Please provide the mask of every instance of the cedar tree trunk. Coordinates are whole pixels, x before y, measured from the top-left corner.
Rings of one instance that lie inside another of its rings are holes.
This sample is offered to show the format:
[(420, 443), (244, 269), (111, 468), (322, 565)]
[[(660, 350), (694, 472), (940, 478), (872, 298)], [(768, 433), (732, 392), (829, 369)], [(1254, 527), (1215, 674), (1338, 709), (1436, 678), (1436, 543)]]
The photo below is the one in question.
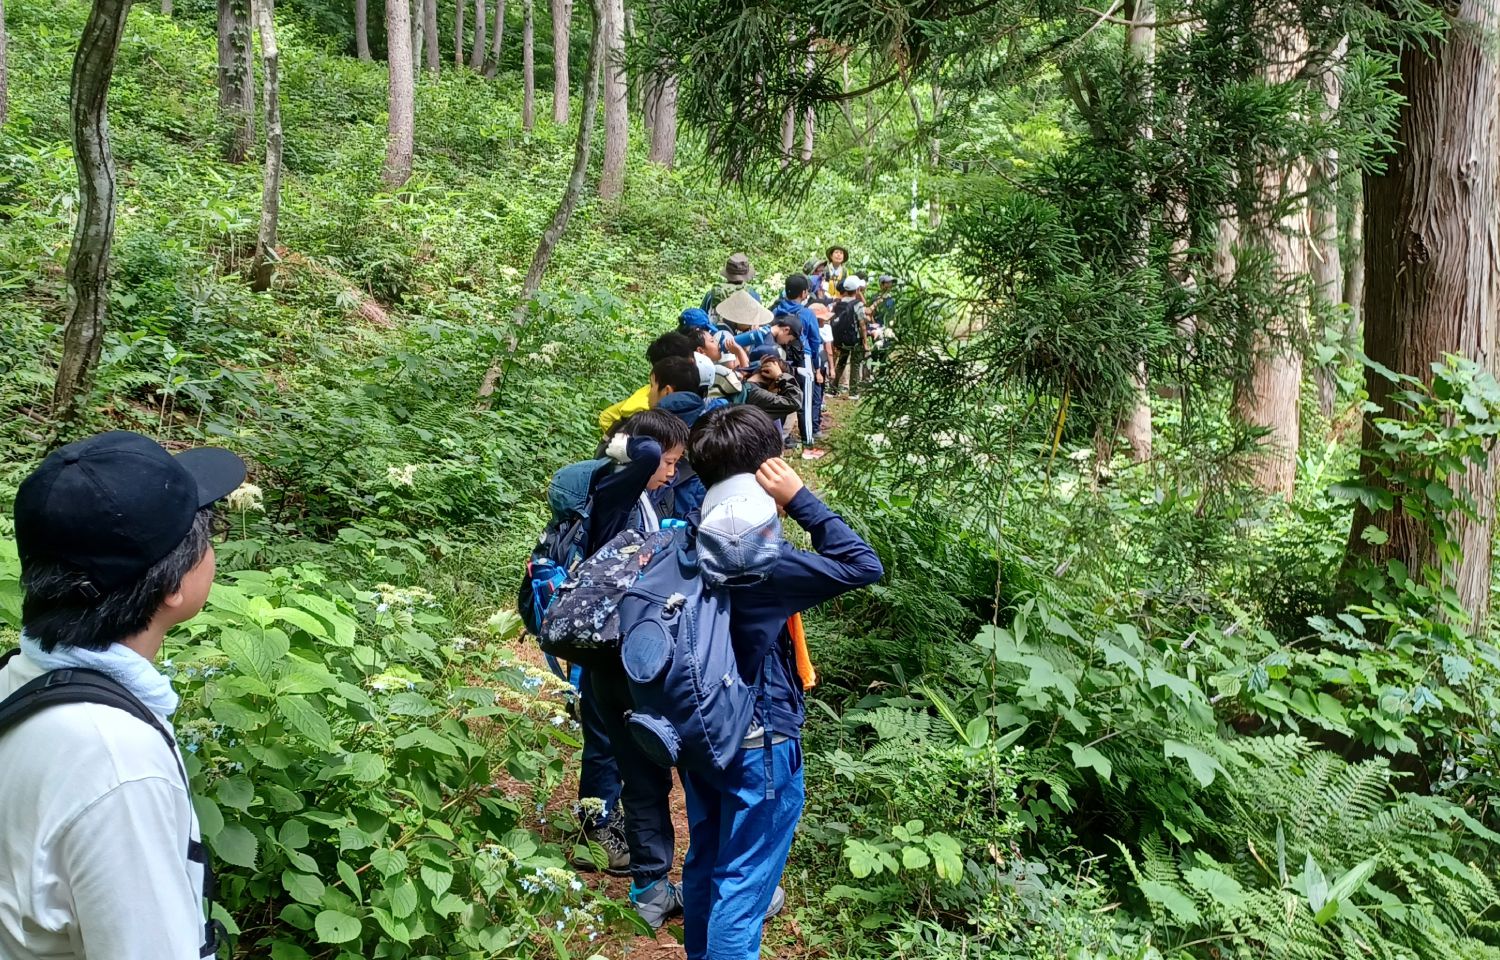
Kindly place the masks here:
[(483, 70), (487, 51), (487, 13), (486, 0), (474, 0), (474, 14), (475, 18), (473, 40), (469, 60), (469, 67), (477, 72)]
[(437, 0), (422, 0), (422, 17), (424, 25), (424, 31), (428, 38), (424, 52), (425, 69), (432, 74), (437, 74), (440, 69), (441, 53), (438, 21)]
[(408, 7), (403, 0), (386, 0), (386, 23), (388, 43), (388, 118), (387, 147), (382, 176), (383, 182), (390, 187), (397, 187), (405, 183), (411, 173), (413, 159), (414, 121), (414, 88)]
[[(1121, 419), (1120, 430), (1129, 446), (1132, 463), (1141, 463), (1151, 459), (1153, 439), (1152, 418), (1149, 400), (1149, 384), (1145, 361), (1138, 362), (1134, 380), (1135, 394), (1133, 404)], [(1130, 9), (1130, 24), (1126, 32), (1127, 55), (1140, 66), (1143, 87), (1134, 94), (1142, 101), (1149, 101), (1150, 68), (1155, 59), (1156, 33), (1156, 10), (1154, 0), (1135, 0)], [(1148, 217), (1137, 226), (1139, 258), (1138, 266), (1145, 267), (1148, 261), (1151, 238), (1150, 221)], [(1135, 131), (1140, 140), (1150, 140), (1155, 133), (1148, 124)], [(1149, 186), (1142, 183), (1142, 189), (1149, 194)], [(1108, 463), (1100, 463), (1099, 467), (1106, 467)]]
[(494, 78), (498, 72), (503, 49), (503, 42), (506, 12), (506, 0), (495, 0), (494, 18), (490, 49), (484, 71), (484, 75), (488, 78)]
[[(1380, 173), (1366, 179), (1365, 248), (1368, 259), (1364, 307), (1365, 353), (1392, 370), (1431, 382), (1430, 366), (1448, 352), (1463, 355), (1493, 373), (1496, 365), (1496, 312), (1500, 307), (1500, 237), (1497, 233), (1497, 176), (1500, 172), (1499, 73), (1491, 39), (1500, 24), (1500, 15), (1493, 0), (1462, 0), (1449, 10), (1454, 21), (1445, 41), (1428, 56), (1414, 46), (1402, 49), (1398, 90), (1404, 97), (1394, 141), (1400, 145)], [(1492, 462), (1484, 467), (1471, 467), (1456, 491), (1475, 502), (1478, 519), (1459, 517), (1451, 535), (1463, 554), (1450, 582), (1478, 628), (1485, 622), (1491, 581), (1491, 556), (1496, 489)], [(1407, 518), (1398, 508), (1374, 516), (1357, 509), (1349, 544), (1351, 554), (1363, 554), (1378, 563), (1396, 557), (1414, 571), (1436, 563), (1426, 527)], [(1365, 380), (1371, 403), (1384, 408), (1392, 385), (1371, 370)], [(1360, 534), (1371, 523), (1389, 535), (1384, 545), (1368, 544)], [(1363, 444), (1373, 447), (1377, 434), (1366, 419)], [(1366, 482), (1376, 482), (1366, 464)]]
[(252, 32), (250, 19), (249, 0), (217, 0), (218, 102), (221, 115), (228, 127), (228, 140), (225, 150), (226, 160), (235, 163), (242, 162), (249, 154), (255, 138), (254, 117), (255, 109)]
[(651, 161), (668, 168), (674, 166), (677, 140), (677, 117), (678, 79), (674, 74), (662, 78), (656, 89), (649, 157)]
[(550, 4), (553, 33), (553, 56), (554, 62), (553, 85), (553, 122), (560, 125), (568, 123), (570, 110), (570, 90), (569, 49), (573, 0), (551, 0)]
[(280, 186), (282, 171), (283, 140), (279, 93), (279, 56), (274, 27), (274, 0), (255, 0), (255, 18), (261, 46), (266, 127), (266, 146), (261, 217), (251, 275), (251, 289), (258, 292), (270, 289), (274, 262), (278, 259), (276, 249)]
[(80, 187), (77, 217), (66, 269), (67, 306), (61, 355), (53, 397), (53, 415), (62, 420), (74, 419), (85, 397), (107, 328), (110, 297), (110, 251), (114, 226), (116, 180), (109, 138), (107, 100), (112, 74), (128, 11), (128, 0), (94, 0), (83, 29), (72, 70), (69, 106), (72, 145)]
[(369, 62), (373, 59), (370, 50), (368, 24), (368, 7), (367, 0), (355, 0), (354, 12), (357, 56), (362, 61)]
[[(1316, 313), (1327, 324), (1335, 324), (1342, 335), (1343, 323), (1337, 307), (1344, 301), (1342, 287), (1344, 276), (1339, 247), (1338, 198), (1339, 164), (1337, 150), (1329, 150), (1313, 165), (1310, 186), (1309, 228), (1312, 246), (1310, 267)], [(1341, 69), (1348, 43), (1344, 39), (1335, 51), (1322, 76), (1325, 120), (1332, 118), (1339, 109), (1341, 90)], [(1315, 372), (1320, 411), (1326, 421), (1332, 421), (1337, 396), (1337, 379), (1334, 367), (1322, 364)]]
[(616, 200), (623, 192), (626, 156), (628, 144), (628, 91), (624, 63), (624, 11), (623, 0), (605, 0), (606, 17), (605, 21), (604, 104), (605, 145), (599, 190), (600, 197), (605, 200)]
[(455, 0), (455, 25), (454, 48), (454, 62), (456, 67), (464, 67), (465, 4), (465, 0)]
[(523, 131), (529, 133), (533, 130), (535, 119), (535, 76), (534, 53), (534, 0), (524, 0), (523, 35)]

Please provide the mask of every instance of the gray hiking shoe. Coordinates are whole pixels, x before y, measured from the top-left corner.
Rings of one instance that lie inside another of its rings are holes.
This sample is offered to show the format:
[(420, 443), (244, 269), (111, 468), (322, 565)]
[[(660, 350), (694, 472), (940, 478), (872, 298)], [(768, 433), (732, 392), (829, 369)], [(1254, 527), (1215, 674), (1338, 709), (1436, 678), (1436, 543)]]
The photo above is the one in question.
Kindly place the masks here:
[[(613, 876), (629, 876), (631, 860), (629, 850), (622, 827), (615, 820), (603, 825), (585, 829), (585, 839), (591, 844), (599, 844), (608, 859), (604, 871)], [(572, 862), (574, 867), (580, 870), (591, 872), (599, 869), (590, 856), (576, 856)]]
[(785, 892), (782, 886), (778, 885), (774, 890), (772, 899), (764, 918), (768, 920), (776, 916), (783, 910), (786, 900)]
[(664, 879), (655, 882), (643, 891), (637, 891), (633, 886), (629, 896), (639, 916), (654, 930), (659, 929), (669, 918), (682, 913), (683, 905), (680, 885)]

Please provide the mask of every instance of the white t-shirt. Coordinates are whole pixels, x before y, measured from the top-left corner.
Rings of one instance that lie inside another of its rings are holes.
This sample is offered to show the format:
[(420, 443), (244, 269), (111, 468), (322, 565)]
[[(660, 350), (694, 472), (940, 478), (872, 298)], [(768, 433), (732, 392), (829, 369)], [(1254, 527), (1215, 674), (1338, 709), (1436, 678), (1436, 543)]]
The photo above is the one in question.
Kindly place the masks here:
[(822, 342), (826, 351), (828, 345), (833, 344), (833, 332), (830, 320), (820, 325), (819, 329)]
[[(196, 817), (179, 769), (180, 753), (169, 748), (159, 732), (117, 708), (87, 703), (59, 705), (40, 711), (0, 737), (0, 958), (7, 960), (198, 960), (204, 936), (202, 865), (187, 860), (188, 841), (200, 838)], [(21, 654), (0, 671), (0, 700), (45, 671)]]

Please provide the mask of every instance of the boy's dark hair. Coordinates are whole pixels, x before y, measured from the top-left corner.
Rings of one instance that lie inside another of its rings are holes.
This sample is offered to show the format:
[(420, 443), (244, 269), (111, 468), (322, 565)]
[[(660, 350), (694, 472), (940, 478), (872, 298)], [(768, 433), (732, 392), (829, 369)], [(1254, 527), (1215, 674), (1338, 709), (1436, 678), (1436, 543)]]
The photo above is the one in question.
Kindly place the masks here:
[(705, 485), (710, 487), (736, 474), (756, 472), (767, 460), (782, 455), (782, 437), (774, 421), (759, 408), (745, 405), (714, 409), (698, 419), (691, 432), (687, 448), (688, 458)]
[(700, 393), (701, 380), (697, 363), (692, 358), (672, 356), (658, 361), (652, 367), (651, 377), (659, 390), (669, 387), (675, 392)]
[(647, 359), (653, 366), (659, 361), (668, 357), (685, 357), (690, 358), (697, 348), (697, 342), (675, 330), (660, 336), (649, 345), (646, 352)]
[(792, 273), (785, 279), (785, 295), (788, 300), (799, 300), (810, 288), (810, 284), (806, 276), (800, 273)]
[(695, 352), (710, 341), (712, 334), (703, 328), (684, 324), (679, 327), (677, 332), (688, 339), (693, 344)]
[[(148, 570), (138, 581), (100, 594), (85, 573), (65, 565), (40, 560), (29, 563), (23, 575), (22, 623), (24, 631), (48, 653), (58, 646), (101, 651), (144, 630), (167, 597), (179, 589), (185, 576), (203, 559), (211, 544), (213, 510), (208, 508), (199, 510), (182, 542)], [(96, 600), (84, 589), (93, 590)]]
[(689, 439), (689, 432), (685, 423), (678, 417), (665, 411), (652, 409), (634, 415), (619, 425), (618, 432), (622, 432), (632, 437), (649, 437), (657, 441), (664, 453), (676, 447), (686, 447)]

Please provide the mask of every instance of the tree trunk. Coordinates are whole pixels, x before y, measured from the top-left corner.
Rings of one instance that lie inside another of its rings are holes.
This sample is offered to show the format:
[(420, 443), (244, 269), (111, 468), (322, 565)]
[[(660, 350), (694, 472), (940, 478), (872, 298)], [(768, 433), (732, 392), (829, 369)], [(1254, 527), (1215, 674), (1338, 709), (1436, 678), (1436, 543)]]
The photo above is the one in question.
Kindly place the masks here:
[[(1340, 256), (1338, 221), (1338, 186), (1340, 173), (1337, 150), (1329, 150), (1313, 165), (1309, 189), (1309, 230), (1312, 247), (1310, 267), (1316, 317), (1320, 318), (1324, 327), (1336, 325), (1341, 335), (1344, 325), (1338, 307), (1343, 301), (1343, 269)], [(1342, 64), (1347, 46), (1347, 38), (1336, 49), (1322, 77), (1325, 120), (1330, 120), (1339, 111)], [(1315, 375), (1320, 410), (1325, 421), (1332, 421), (1337, 397), (1336, 367), (1340, 358), (1336, 356), (1330, 363), (1318, 365)]]
[(796, 124), (796, 115), (793, 106), (789, 105), (783, 112), (781, 132), (781, 157), (780, 164), (782, 168), (788, 167), (792, 158), (795, 144)]
[(255, 0), (255, 17), (261, 46), (266, 124), (266, 148), (261, 217), (251, 275), (251, 289), (258, 292), (269, 289), (277, 255), (276, 248), (283, 147), (283, 139), (279, 95), (278, 49), (274, 29), (274, 0)]
[(8, 75), (7, 52), (7, 35), (5, 19), (4, 0), (0, 0), (0, 128), (5, 124), (8, 113)]
[[(1133, 464), (1150, 460), (1153, 443), (1152, 417), (1149, 399), (1149, 381), (1145, 361), (1137, 364), (1134, 380), (1135, 394), (1133, 402), (1121, 419), (1119, 432), (1125, 437)], [(1127, 55), (1135, 61), (1142, 72), (1140, 89), (1134, 92), (1139, 101), (1148, 101), (1151, 95), (1149, 88), (1151, 66), (1155, 61), (1156, 32), (1156, 13), (1154, 0), (1135, 0), (1130, 9), (1130, 24), (1126, 32)], [(1143, 270), (1148, 265), (1151, 236), (1150, 218), (1145, 218), (1137, 227), (1137, 254), (1135, 266)], [(1140, 140), (1150, 140), (1155, 133), (1149, 125), (1144, 125), (1134, 132)], [(1144, 195), (1150, 195), (1150, 184), (1142, 183), (1140, 187)]]
[(494, 19), (489, 56), (485, 67), (484, 74), (487, 78), (494, 78), (498, 72), (503, 48), (503, 42), (506, 12), (506, 0), (495, 0)]
[[(937, 229), (942, 224), (942, 202), (933, 191), (928, 200), (928, 226), (932, 229)], [(928, 161), (930, 169), (935, 173), (940, 165), (941, 153), (941, 140), (935, 130), (928, 140)], [(931, 88), (932, 104), (933, 108), (932, 119), (934, 126), (938, 123), (943, 112), (944, 100), (941, 88), (934, 79)]]
[[(1367, 271), (1364, 316), (1366, 354), (1392, 370), (1431, 382), (1430, 366), (1448, 353), (1460, 354), (1495, 372), (1496, 312), (1500, 307), (1500, 232), (1497, 228), (1497, 175), (1500, 171), (1499, 69), (1490, 45), (1500, 20), (1493, 0), (1464, 0), (1449, 8), (1451, 24), (1446, 41), (1429, 56), (1414, 46), (1403, 48), (1396, 92), (1405, 95), (1394, 140), (1399, 145), (1380, 175), (1370, 175), (1366, 184), (1365, 232)], [(1473, 501), (1478, 518), (1458, 516), (1450, 535), (1462, 553), (1449, 580), (1480, 633), (1487, 616), (1496, 492), (1492, 461), (1456, 479), (1456, 493)], [(1437, 564), (1428, 528), (1406, 516), (1398, 507), (1375, 515), (1357, 509), (1349, 544), (1350, 553), (1380, 562), (1397, 557), (1414, 572)], [(1371, 370), (1365, 377), (1370, 401), (1391, 417), (1398, 413), (1386, 405), (1393, 385)], [(1371, 523), (1389, 536), (1383, 545), (1368, 544), (1360, 534)], [(1363, 445), (1373, 447), (1379, 437), (1367, 418)], [(1369, 462), (1362, 465), (1367, 482), (1376, 482)]]
[(454, 62), (456, 67), (464, 66), (465, 0), (455, 0)]
[(354, 10), (356, 47), (358, 59), (367, 62), (372, 62), (372, 57), (369, 44), (368, 17), (368, 9), (367, 0), (355, 0)]
[(217, 0), (218, 102), (221, 115), (228, 127), (228, 138), (225, 149), (225, 157), (229, 162), (240, 163), (247, 157), (253, 145), (255, 136), (254, 119), (255, 108), (252, 33), (248, 0)]
[[(513, 317), (518, 332), (527, 320), (531, 302), (536, 295), (551, 258), (582, 195), (589, 164), (599, 96), (599, 76), (605, 60), (607, 4), (612, 0), (591, 0), (592, 31), (586, 63), (580, 126), (570, 175), (559, 204), (540, 239), (521, 291)], [(497, 386), (504, 358), (497, 358), (486, 371), (478, 392), (481, 405), (487, 405)], [(511, 350), (513, 354), (517, 335), (513, 335)]]
[(410, 32), (408, 8), (404, 0), (386, 0), (386, 23), (388, 43), (388, 119), (387, 146), (382, 175), (383, 182), (389, 187), (400, 187), (410, 176), (413, 162), (414, 136), (414, 88), (412, 68), (412, 52), (408, 42)]
[(110, 298), (110, 251), (114, 226), (116, 180), (109, 138), (107, 97), (128, 8), (128, 0), (94, 0), (84, 26), (72, 69), (70, 97), (70, 131), (79, 187), (78, 211), (66, 270), (67, 306), (61, 355), (53, 397), (53, 413), (61, 421), (75, 418), (85, 398), (107, 329)]
[(553, 123), (560, 125), (566, 124), (569, 120), (570, 94), (569, 50), (573, 0), (551, 0), (550, 6), (553, 31), (553, 54), (554, 64), (553, 87)]
[(469, 67), (477, 72), (483, 70), (487, 51), (487, 13), (486, 0), (474, 0), (474, 28), (473, 39), (469, 61)]
[(641, 112), (644, 136), (648, 144), (651, 142), (654, 125), (654, 118), (657, 107), (661, 77), (656, 72), (650, 72), (643, 77), (640, 84), (642, 91), (642, 108)]
[(815, 109), (809, 106), (804, 111), (801, 159), (804, 163), (812, 161), (814, 153), (815, 117)]
[(1345, 242), (1343, 297), (1347, 315), (1345, 331), (1345, 342), (1352, 347), (1357, 343), (1357, 337), (1363, 314), (1365, 286), (1364, 210), (1363, 185), (1352, 207), (1345, 231)]
[(425, 28), (425, 17), (423, 11), (423, 0), (410, 0), (412, 7), (410, 11), (410, 19), (412, 27), (411, 43), (412, 51), (412, 65), (415, 80), (425, 56), (425, 50), (428, 43)]
[(656, 91), (653, 125), (649, 156), (651, 161), (668, 168), (674, 166), (677, 140), (677, 119), (678, 77), (666, 75), (661, 81)]
[(600, 199), (615, 201), (623, 192), (628, 139), (628, 88), (623, 60), (624, 50), (624, 11), (623, 0), (605, 0), (606, 17), (605, 21), (604, 106), (605, 145), (599, 190)]
[(534, 0), (524, 0), (523, 37), (523, 131), (529, 134), (533, 131), (535, 120), (535, 80), (534, 57)]
[(169, 17), (173, 15), (174, 9), (173, 0), (161, 0), (160, 7), (160, 11), (161, 15)]
[[(1261, 171), (1259, 201), (1250, 222), (1250, 241), (1271, 253), (1278, 282), (1292, 290), (1264, 330), (1255, 330), (1248, 345), (1251, 361), (1249, 373), (1236, 384), (1232, 413), (1245, 426), (1266, 431), (1259, 452), (1249, 460), (1252, 483), (1261, 490), (1289, 498), (1293, 491), (1299, 442), (1299, 400), (1302, 377), (1302, 354), (1294, 342), (1306, 329), (1307, 302), (1297, 286), (1308, 273), (1307, 212), (1305, 197), (1308, 177), (1307, 163), (1299, 158), (1291, 157), (1271, 162)], [(1308, 36), (1300, 26), (1278, 25), (1270, 28), (1269, 54), (1272, 62), (1265, 68), (1265, 78), (1272, 84), (1294, 83), (1308, 56)], [(1282, 204), (1282, 197), (1304, 198), (1291, 204)], [(1283, 211), (1280, 220), (1271, 219), (1277, 209)]]
[(424, 31), (428, 38), (425, 50), (425, 69), (432, 74), (437, 74), (440, 70), (441, 53), (438, 20), (437, 0), (422, 0), (422, 16), (424, 24)]

